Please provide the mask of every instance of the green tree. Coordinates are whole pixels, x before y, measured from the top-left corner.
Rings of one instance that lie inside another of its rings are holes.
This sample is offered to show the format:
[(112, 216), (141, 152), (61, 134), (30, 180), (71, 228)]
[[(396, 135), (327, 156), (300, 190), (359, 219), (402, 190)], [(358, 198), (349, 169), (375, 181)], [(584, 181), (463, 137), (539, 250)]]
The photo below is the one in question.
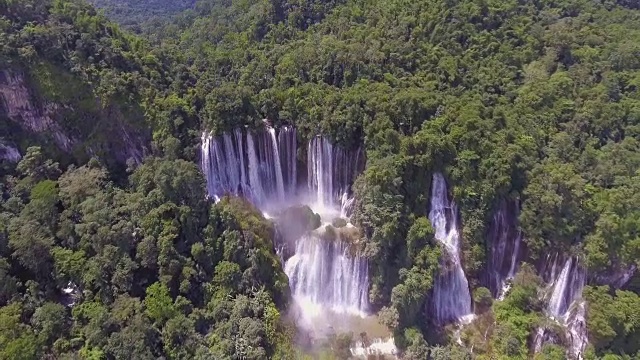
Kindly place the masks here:
[(13, 303), (4, 307), (0, 308), (0, 358), (8, 360), (11, 359), (20, 359), (28, 360), (37, 358), (40, 351), (40, 344), (33, 329), (27, 325), (21, 322), (22, 312), (20, 303)]
[(176, 313), (172, 299), (168, 289), (164, 284), (158, 283), (154, 283), (147, 288), (144, 302), (146, 309), (146, 314), (153, 320), (156, 325), (162, 326), (165, 322), (173, 317)]

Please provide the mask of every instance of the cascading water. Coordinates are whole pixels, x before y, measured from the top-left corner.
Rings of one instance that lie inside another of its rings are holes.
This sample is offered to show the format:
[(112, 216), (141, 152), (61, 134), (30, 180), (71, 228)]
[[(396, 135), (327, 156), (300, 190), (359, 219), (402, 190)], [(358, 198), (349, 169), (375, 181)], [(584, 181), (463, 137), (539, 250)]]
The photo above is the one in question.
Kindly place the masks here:
[[(295, 151), (295, 147), (286, 148), (284, 152), (280, 150), (279, 138), (282, 142), (290, 141), (291, 133), (282, 133), (277, 137), (274, 129), (268, 128), (267, 131), (251, 132), (244, 133), (238, 128), (232, 133), (225, 133), (220, 136), (213, 136), (204, 132), (202, 137), (201, 166), (207, 181), (207, 189), (210, 196), (217, 199), (227, 194), (245, 197), (261, 208), (270, 203), (282, 203), (285, 199), (282, 159), (288, 160), (296, 158), (285, 151)], [(285, 162), (287, 169), (295, 169), (295, 164)]]
[(433, 177), (431, 203), (429, 218), (434, 229), (436, 239), (443, 244), (446, 252), (443, 264), (435, 282), (431, 303), (434, 320), (436, 324), (443, 324), (450, 321), (460, 321), (472, 314), (471, 305), (471, 298), (467, 279), (464, 273), (460, 259), (459, 238), (457, 223), (457, 211), (453, 201), (449, 202), (446, 183), (442, 174), (436, 173)]
[(271, 128), (267, 131), (269, 131), (271, 137), (272, 151), (273, 160), (275, 167), (275, 172), (276, 184), (279, 197), (281, 202), (284, 202), (285, 193), (284, 186), (284, 182), (282, 173), (282, 169), (280, 161), (279, 148), (277, 140), (276, 135), (275, 129)]
[(553, 286), (547, 309), (548, 315), (556, 319), (564, 319), (571, 304), (577, 299), (581, 297), (585, 279), (584, 271), (573, 258), (567, 258), (561, 272), (555, 280)]
[(328, 241), (314, 234), (307, 234), (298, 241), (294, 255), (287, 260), (285, 266), (285, 273), (288, 275), (295, 299), (302, 306), (306, 313), (316, 315), (319, 309), (326, 307), (337, 313), (345, 313), (357, 315), (363, 315), (368, 309), (368, 265), (366, 259), (352, 252), (351, 245), (345, 241), (338, 239)]
[[(217, 136), (203, 133), (201, 166), (206, 179), (209, 196), (217, 200), (226, 194), (245, 197), (262, 210), (265, 217), (285, 218), (285, 205), (301, 206), (298, 201), (311, 199), (309, 206), (318, 209), (321, 215), (330, 215), (324, 222), (333, 221), (336, 215), (348, 219), (352, 211), (355, 200), (350, 188), (358, 173), (364, 168), (364, 158), (361, 150), (349, 151), (332, 144), (325, 138), (319, 136), (312, 139), (308, 145), (307, 169), (308, 193), (298, 190), (297, 135), (294, 127), (284, 127), (278, 131), (267, 126), (263, 131), (243, 131), (239, 129)], [(342, 228), (325, 227), (293, 236), (295, 225), (282, 220), (276, 228), (279, 242), (275, 247), (288, 276), (295, 304), (294, 309), (300, 312), (297, 325), (308, 331), (310, 337), (319, 333), (321, 338), (328, 327), (344, 331), (365, 332), (371, 334), (373, 340), (370, 345), (357, 344), (353, 349), (354, 355), (366, 353), (395, 353), (395, 348), (386, 328), (382, 331), (377, 328), (377, 318), (367, 315), (369, 309), (368, 296), (369, 284), (367, 260), (356, 251), (353, 239), (357, 239), (358, 230), (350, 224)], [(374, 319), (375, 324), (368, 324)]]
[[(561, 270), (559, 265), (563, 263), (560, 256), (556, 254), (555, 257), (548, 256), (547, 259), (553, 261), (552, 265), (547, 265), (546, 275), (552, 282), (549, 289), (548, 304), (546, 310), (548, 316), (565, 327), (566, 331), (565, 335), (569, 345), (569, 355), (574, 358), (582, 359), (582, 354), (588, 342), (588, 340), (585, 317), (585, 303), (582, 297), (582, 293), (585, 283), (585, 271), (579, 263), (577, 259), (570, 257), (565, 260)], [(539, 351), (544, 343), (545, 329), (539, 329), (534, 342), (535, 346), (534, 351)]]
[(278, 135), (278, 147), (280, 158), (280, 163), (282, 167), (283, 178), (288, 194), (294, 194), (297, 190), (297, 138), (296, 129), (290, 126), (286, 126), (281, 129)]
[(315, 201), (320, 211), (340, 207), (340, 214), (344, 217), (350, 217), (353, 201), (350, 188), (356, 177), (363, 168), (364, 158), (360, 149), (352, 151), (335, 146), (327, 139), (317, 135), (309, 142), (308, 151), (308, 186), (311, 193), (315, 195)]
[(488, 257), (487, 272), (487, 280), (488, 286), (494, 296), (499, 299), (503, 298), (509, 287), (509, 280), (513, 279), (518, 268), (518, 263), (522, 240), (522, 234), (516, 226), (515, 221), (517, 217), (517, 208), (512, 210), (505, 201), (494, 215), (490, 229), (490, 256)]
[(341, 200), (340, 211), (340, 217), (343, 218), (349, 218), (353, 212), (353, 210), (355, 203), (355, 197), (349, 197), (349, 195), (346, 191), (342, 196)]

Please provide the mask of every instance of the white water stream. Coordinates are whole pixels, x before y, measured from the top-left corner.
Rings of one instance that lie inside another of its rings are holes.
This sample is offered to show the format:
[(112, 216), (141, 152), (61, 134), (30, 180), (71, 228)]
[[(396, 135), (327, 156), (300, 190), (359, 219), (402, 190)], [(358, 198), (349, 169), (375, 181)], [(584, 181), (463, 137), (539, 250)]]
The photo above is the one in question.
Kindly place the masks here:
[[(307, 188), (298, 187), (298, 153), (296, 129), (292, 127), (284, 127), (278, 131), (268, 127), (262, 131), (236, 131), (218, 136), (204, 133), (202, 137), (201, 166), (207, 181), (208, 194), (217, 201), (226, 194), (242, 196), (248, 199), (269, 217), (274, 216), (290, 205), (305, 204), (323, 217), (324, 224), (317, 230), (305, 234), (295, 241), (295, 249), (289, 254), (279, 251), (289, 281), (298, 315), (298, 325), (316, 334), (325, 333), (325, 325), (341, 331), (354, 331), (365, 319), (370, 318), (368, 297), (369, 285), (368, 263), (352, 243), (353, 239), (343, 238), (341, 229), (334, 229), (333, 239), (328, 239), (324, 234), (326, 224), (338, 217), (349, 220), (355, 201), (351, 189), (354, 179), (364, 167), (364, 158), (361, 150), (350, 151), (333, 145), (325, 138), (319, 136), (312, 138), (307, 147)], [(396, 353), (392, 338), (374, 338), (369, 345), (355, 343), (352, 352), (357, 356), (381, 353)], [(325, 323), (328, 318), (334, 319), (332, 324)], [(354, 230), (353, 226), (349, 224), (346, 229)]]
[(433, 177), (431, 203), (429, 218), (435, 230), (435, 238), (443, 244), (446, 252), (444, 261), (445, 263), (435, 281), (432, 298), (431, 314), (436, 324), (443, 324), (453, 321), (459, 322), (468, 317), (472, 314), (471, 299), (468, 282), (461, 264), (459, 237), (457, 222), (457, 211), (454, 203), (448, 199), (447, 185), (442, 174), (436, 173)]

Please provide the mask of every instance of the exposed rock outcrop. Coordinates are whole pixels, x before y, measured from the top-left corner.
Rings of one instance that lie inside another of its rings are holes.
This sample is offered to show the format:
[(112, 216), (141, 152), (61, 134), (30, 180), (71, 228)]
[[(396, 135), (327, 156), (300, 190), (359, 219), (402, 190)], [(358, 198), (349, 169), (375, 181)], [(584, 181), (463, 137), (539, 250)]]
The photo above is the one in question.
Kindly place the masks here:
[[(71, 114), (78, 115), (75, 104), (59, 104), (45, 98), (29, 85), (28, 75), (21, 71), (4, 69), (0, 71), (0, 116), (6, 118), (16, 127), (25, 133), (34, 135), (41, 139), (49, 139), (59, 149), (64, 153), (77, 155), (83, 153), (90, 157), (95, 155), (124, 164), (127, 160), (132, 159), (137, 162), (141, 161), (146, 151), (146, 145), (150, 138), (147, 130), (133, 128), (117, 106), (102, 107), (96, 98), (94, 107), (90, 110), (84, 109), (80, 115), (84, 117), (81, 129), (68, 126), (67, 117)], [(17, 148), (13, 147), (10, 152), (14, 161)], [(20, 143), (23, 139), (8, 139)], [(5, 148), (5, 154), (10, 153)], [(87, 96), (91, 102), (91, 95)], [(11, 137), (13, 133), (5, 135)], [(0, 148), (0, 157), (3, 152)]]
[(25, 130), (35, 133), (51, 136), (59, 148), (66, 152), (70, 152), (75, 141), (65, 134), (59, 124), (52, 120), (52, 116), (58, 108), (57, 104), (50, 103), (40, 107), (36, 106), (32, 94), (27, 87), (23, 74), (4, 70), (0, 72), (0, 103), (2, 111), (6, 114), (9, 119), (16, 123)]
[(596, 284), (609, 285), (616, 289), (621, 289), (627, 284), (637, 271), (637, 266), (633, 264), (625, 268), (623, 267), (616, 269), (611, 270), (606, 273), (596, 274), (593, 276), (593, 280)]
[(16, 147), (0, 142), (0, 161), (3, 160), (11, 162), (16, 162), (20, 161), (21, 157), (21, 155), (19, 151)]

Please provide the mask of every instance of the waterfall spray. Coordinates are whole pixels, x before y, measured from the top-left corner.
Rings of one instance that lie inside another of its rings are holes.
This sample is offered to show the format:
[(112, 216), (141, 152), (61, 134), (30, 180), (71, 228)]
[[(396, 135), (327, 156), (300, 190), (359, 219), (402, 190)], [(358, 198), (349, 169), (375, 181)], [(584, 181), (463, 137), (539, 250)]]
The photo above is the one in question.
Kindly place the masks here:
[(338, 313), (348, 313), (362, 316), (368, 309), (368, 265), (366, 259), (351, 252), (350, 244), (340, 239), (329, 241), (322, 239), (315, 234), (307, 234), (297, 242), (295, 254), (285, 263), (285, 272), (289, 277), (291, 286), (296, 300), (303, 305), (308, 313), (315, 313), (317, 309), (326, 306)]

